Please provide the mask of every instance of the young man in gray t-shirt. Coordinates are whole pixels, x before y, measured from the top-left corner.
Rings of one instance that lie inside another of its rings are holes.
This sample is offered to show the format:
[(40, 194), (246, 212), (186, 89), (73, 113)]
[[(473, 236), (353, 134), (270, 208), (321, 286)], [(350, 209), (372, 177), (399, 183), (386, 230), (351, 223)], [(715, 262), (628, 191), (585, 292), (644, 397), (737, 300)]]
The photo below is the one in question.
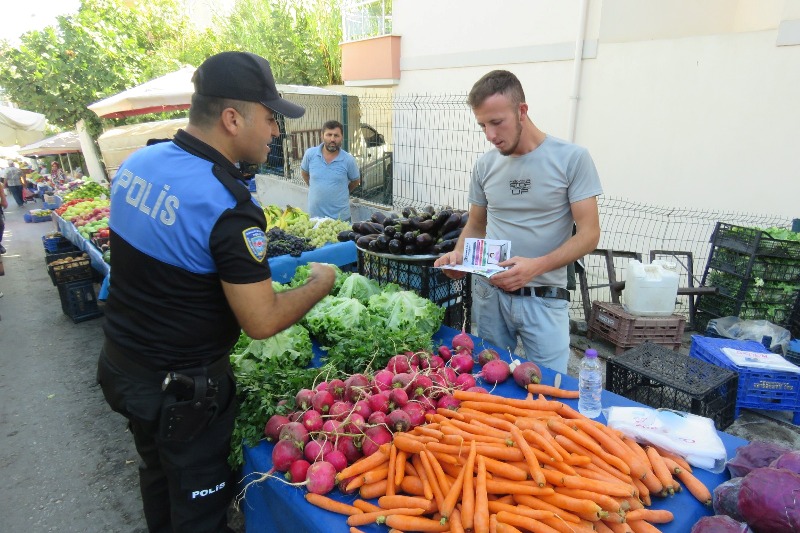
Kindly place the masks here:
[[(489, 343), (514, 352), (518, 335), (522, 340), (526, 358), (560, 372), (566, 372), (569, 355), (569, 293), (566, 289), (566, 266), (597, 248), (600, 232), (596, 197), (602, 193), (599, 177), (588, 151), (576, 145), (547, 135), (536, 127), (528, 116), (528, 107), (521, 84), (514, 74), (507, 71), (492, 71), (481, 78), (472, 88), (468, 101), (486, 137), (496, 147), (479, 158), (473, 170), (469, 193), (469, 217), (455, 250), (437, 259), (435, 266), (462, 263), (465, 237), (510, 240), (513, 257), (499, 264), (509, 269), (488, 279), (475, 276), (473, 287), (473, 320), (481, 337)], [(452, 278), (464, 277), (463, 271), (443, 270)], [(573, 223), (577, 229), (573, 236)]]

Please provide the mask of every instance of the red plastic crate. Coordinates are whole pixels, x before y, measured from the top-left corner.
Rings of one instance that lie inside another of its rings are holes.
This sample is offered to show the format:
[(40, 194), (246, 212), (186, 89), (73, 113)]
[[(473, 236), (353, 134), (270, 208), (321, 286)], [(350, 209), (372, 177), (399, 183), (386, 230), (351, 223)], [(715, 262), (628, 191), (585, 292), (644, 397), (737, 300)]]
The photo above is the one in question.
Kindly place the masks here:
[(681, 345), (686, 322), (683, 316), (675, 314), (668, 317), (645, 317), (632, 315), (624, 311), (621, 304), (594, 301), (592, 312), (588, 327), (587, 338), (592, 339), (596, 336), (613, 343), (616, 349), (614, 354), (618, 355), (627, 349), (638, 346), (647, 341), (677, 350)]

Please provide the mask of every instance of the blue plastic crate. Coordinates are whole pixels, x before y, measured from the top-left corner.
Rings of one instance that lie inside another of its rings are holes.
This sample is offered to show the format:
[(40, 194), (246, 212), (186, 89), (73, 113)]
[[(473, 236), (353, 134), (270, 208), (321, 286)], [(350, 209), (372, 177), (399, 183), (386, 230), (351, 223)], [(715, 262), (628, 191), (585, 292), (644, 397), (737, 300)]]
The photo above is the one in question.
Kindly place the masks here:
[(797, 339), (790, 341), (787, 352), (785, 358), (790, 362), (796, 365), (800, 366), (800, 339)]
[(53, 236), (49, 237), (45, 235), (42, 238), (43, 245), (46, 252), (51, 253), (61, 253), (75, 249), (74, 245), (67, 239), (61, 235)]
[(793, 423), (800, 424), (800, 373), (773, 371), (749, 368), (735, 365), (721, 352), (722, 348), (730, 348), (761, 353), (770, 353), (763, 345), (755, 341), (747, 341), (697, 336), (692, 337), (690, 356), (710, 363), (737, 371), (739, 375), (736, 410), (736, 418), (742, 408), (788, 411), (794, 412)]

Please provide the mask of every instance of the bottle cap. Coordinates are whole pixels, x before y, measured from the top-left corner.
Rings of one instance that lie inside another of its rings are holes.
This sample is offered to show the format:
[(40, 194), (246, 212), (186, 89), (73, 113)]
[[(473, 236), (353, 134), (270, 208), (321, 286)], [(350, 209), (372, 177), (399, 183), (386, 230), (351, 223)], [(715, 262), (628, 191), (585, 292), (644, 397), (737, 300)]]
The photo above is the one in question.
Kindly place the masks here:
[(585, 356), (590, 358), (594, 358), (598, 356), (598, 352), (594, 349), (587, 349), (585, 352)]

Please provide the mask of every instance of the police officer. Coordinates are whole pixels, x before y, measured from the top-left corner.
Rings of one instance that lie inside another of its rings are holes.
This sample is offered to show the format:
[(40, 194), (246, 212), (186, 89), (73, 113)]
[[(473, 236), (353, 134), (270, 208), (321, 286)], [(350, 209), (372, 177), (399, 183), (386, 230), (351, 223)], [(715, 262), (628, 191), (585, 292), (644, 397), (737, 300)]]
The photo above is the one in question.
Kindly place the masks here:
[(251, 197), (236, 163), (262, 163), (267, 159), (269, 143), (280, 134), (275, 113), (298, 119), (305, 109), (279, 97), (268, 61), (252, 53), (224, 52), (208, 58), (196, 71), (188, 126), (171, 140), (141, 149), (128, 158), (114, 177), (111, 195), (110, 241), (114, 251), (110, 292), (106, 307), (105, 340), (98, 363), (98, 381), (111, 408), (127, 417), (141, 461), (140, 484), (146, 521), (150, 532), (228, 532), (226, 513), (236, 488), (227, 462), (236, 409), (235, 384), (228, 355), (242, 328), (252, 338), (264, 339), (294, 324), (333, 287), (334, 271), (328, 266), (312, 264), (310, 280), (304, 286), (281, 293), (273, 292), (266, 254), (265, 218), (261, 209)]

